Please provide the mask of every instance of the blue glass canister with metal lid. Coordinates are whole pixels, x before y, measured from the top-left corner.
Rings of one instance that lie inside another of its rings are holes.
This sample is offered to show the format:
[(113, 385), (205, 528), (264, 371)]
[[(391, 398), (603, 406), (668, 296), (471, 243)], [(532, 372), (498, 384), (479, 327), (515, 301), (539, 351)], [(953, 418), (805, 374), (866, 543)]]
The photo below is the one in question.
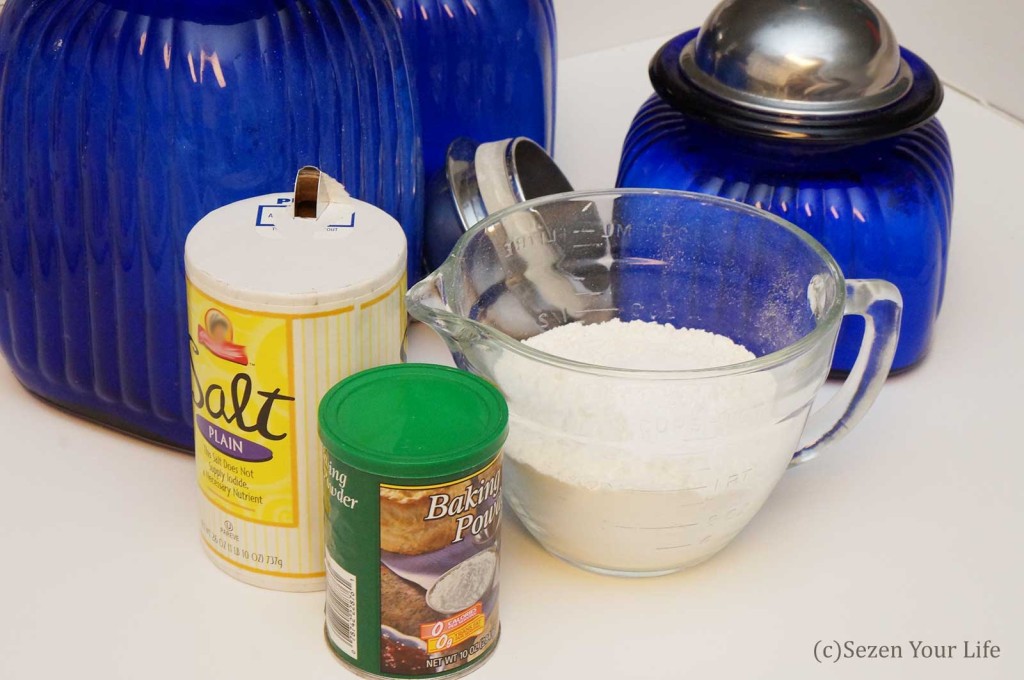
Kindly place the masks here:
[[(953, 170), (949, 141), (936, 116), (944, 91), (934, 71), (919, 57), (900, 46), (884, 17), (866, 0), (726, 0), (714, 10), (701, 28), (674, 37), (652, 58), (650, 74), (656, 93), (641, 107), (624, 142), (618, 186), (683, 189), (734, 199), (777, 214), (809, 232), (828, 248), (849, 277), (886, 279), (899, 286), (905, 303), (902, 330), (893, 370), (906, 370), (921, 361), (928, 351), (943, 297), (953, 202)], [(858, 353), (863, 321), (847, 320), (840, 335), (832, 369), (849, 372)]]
[(445, 167), (447, 147), (457, 138), (464, 137), (485, 141), (526, 136), (550, 152), (554, 139), (556, 60), (556, 22), (553, 0), (393, 0), (394, 9), (415, 74), (422, 131), (425, 174), (428, 181)]

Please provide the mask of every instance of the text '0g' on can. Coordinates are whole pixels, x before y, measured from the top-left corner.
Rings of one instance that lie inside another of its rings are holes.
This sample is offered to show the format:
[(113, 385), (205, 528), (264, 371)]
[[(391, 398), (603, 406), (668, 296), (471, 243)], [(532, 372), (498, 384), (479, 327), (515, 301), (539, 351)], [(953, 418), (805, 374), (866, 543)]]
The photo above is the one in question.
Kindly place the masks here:
[(400, 361), (405, 328), (406, 240), (400, 225), (382, 210), (349, 197), (342, 186), (313, 167), (300, 170), (294, 193), (266, 195), (230, 204), (207, 215), (189, 234), (185, 247), (197, 472), (200, 495), (201, 541), (217, 566), (241, 581), (276, 590), (309, 591), (324, 588), (323, 457), (317, 429), (317, 405), (327, 390), (341, 379), (367, 368)]
[(326, 554), (327, 584), (326, 637), (335, 654), (358, 674), (369, 677), (460, 676), (473, 670), (492, 654), (500, 632), (498, 601), (501, 511), (501, 451), (508, 433), (508, 408), (498, 389), (472, 374), (440, 366), (408, 364), (373, 369), (348, 378), (328, 393), (320, 406), (320, 431), (326, 450), (325, 463), (327, 523)]

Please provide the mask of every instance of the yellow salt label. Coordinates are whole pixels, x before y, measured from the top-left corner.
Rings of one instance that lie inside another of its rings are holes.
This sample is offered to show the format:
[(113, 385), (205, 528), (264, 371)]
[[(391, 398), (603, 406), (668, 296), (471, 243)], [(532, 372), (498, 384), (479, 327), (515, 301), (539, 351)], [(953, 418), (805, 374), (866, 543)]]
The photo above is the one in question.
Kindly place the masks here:
[(211, 298), (189, 283), (190, 353), (192, 372), (198, 484), (207, 499), (227, 514), (256, 524), (294, 528), (300, 523), (296, 455), (296, 409), (293, 374), (292, 333), (289, 319), (235, 308)]

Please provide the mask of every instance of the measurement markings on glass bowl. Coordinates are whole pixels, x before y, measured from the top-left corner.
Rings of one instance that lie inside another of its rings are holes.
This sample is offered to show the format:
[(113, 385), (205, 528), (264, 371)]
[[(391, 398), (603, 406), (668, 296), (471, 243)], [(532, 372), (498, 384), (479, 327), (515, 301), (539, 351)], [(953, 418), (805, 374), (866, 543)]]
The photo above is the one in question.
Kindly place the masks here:
[(688, 528), (699, 526), (699, 523), (690, 523), (686, 524), (682, 524), (665, 526), (640, 526), (618, 525), (614, 525), (616, 528), (642, 530), (666, 530)]

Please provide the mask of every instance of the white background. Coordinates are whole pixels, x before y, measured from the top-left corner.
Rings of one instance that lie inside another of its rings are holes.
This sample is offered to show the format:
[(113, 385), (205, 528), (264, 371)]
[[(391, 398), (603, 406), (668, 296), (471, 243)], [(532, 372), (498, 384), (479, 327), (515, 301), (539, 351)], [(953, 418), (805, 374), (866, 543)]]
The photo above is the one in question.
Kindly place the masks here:
[[(875, 4), (889, 20), (901, 44), (925, 58), (943, 79), (1020, 116), (1024, 116), (1024, 79), (1021, 72), (1024, 67), (1022, 36), (1024, 29), (1024, 0), (875, 0)], [(566, 57), (647, 38), (676, 33), (698, 26), (718, 3), (714, 0), (555, 0), (560, 33), (559, 54)]]
[[(546, 554), (509, 514), (503, 530), (502, 640), (493, 658), (473, 680), (552, 680), (565, 678), (831, 680), (1012, 680), (1024, 677), (1024, 541), (1024, 457), (1020, 437), (1024, 303), (1019, 276), (1024, 255), (1024, 225), (1016, 199), (1024, 180), (1018, 159), (1024, 155), (1024, 127), (953, 92), (940, 115), (950, 133), (957, 167), (957, 203), (946, 301), (931, 357), (919, 368), (886, 384), (875, 407), (853, 433), (813, 462), (787, 473), (765, 508), (727, 549), (700, 567), (659, 579), (625, 580), (587, 574)], [(186, 455), (147, 445), (59, 412), (33, 399), (0, 367), (0, 680), (75, 678), (111, 680), (329, 680), (354, 677), (337, 664), (322, 640), (323, 594), (277, 594), (240, 584), (218, 571), (202, 553), (198, 536), (194, 461)], [(561, 0), (563, 49), (560, 79), (558, 160), (578, 187), (608, 186), (614, 177), (622, 137), (636, 108), (650, 90), (644, 65), (663, 38), (699, 20), (703, 6), (686, 22), (643, 14), (644, 0), (622, 0), (597, 20), (599, 1)], [(1003, 649), (1000, 661), (859, 661), (824, 667), (813, 662), (812, 645), (821, 638), (908, 646), (908, 640), (961, 644), (964, 639), (992, 640)], [(444, 360), (444, 350), (430, 331), (417, 326), (412, 343), (412, 359)], [(660, 37), (634, 45), (581, 54), (624, 35), (633, 29)], [(1021, 65), (1012, 40), (994, 53)]]

